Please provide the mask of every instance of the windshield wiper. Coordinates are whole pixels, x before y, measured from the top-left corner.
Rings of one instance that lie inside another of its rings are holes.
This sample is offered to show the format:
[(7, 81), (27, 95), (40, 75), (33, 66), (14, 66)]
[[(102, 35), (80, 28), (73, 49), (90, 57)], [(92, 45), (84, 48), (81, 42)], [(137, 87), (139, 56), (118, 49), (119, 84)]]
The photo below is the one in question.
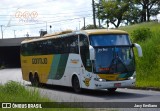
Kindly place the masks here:
[[(116, 68), (113, 69), (113, 73), (117, 72), (114, 70), (117, 70), (117, 67), (118, 61), (124, 66), (125, 70), (123, 72), (127, 71), (128, 73), (128, 69), (124, 63), (120, 58), (117, 53), (116, 55), (112, 60), (111, 65), (110, 63), (109, 69), (112, 69), (112, 66), (115, 65), (116, 65)], [(111, 71), (112, 70), (107, 71), (110, 73)]]

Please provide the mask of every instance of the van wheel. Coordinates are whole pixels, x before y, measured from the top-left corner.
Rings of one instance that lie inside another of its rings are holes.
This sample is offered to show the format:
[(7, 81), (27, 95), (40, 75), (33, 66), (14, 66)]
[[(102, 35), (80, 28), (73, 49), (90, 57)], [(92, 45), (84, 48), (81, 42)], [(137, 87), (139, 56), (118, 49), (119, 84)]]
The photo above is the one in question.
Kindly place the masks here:
[(110, 93), (115, 93), (115, 92), (117, 88), (109, 88), (108, 91)]
[(80, 93), (82, 91), (80, 87), (79, 81), (77, 76), (74, 76), (72, 80), (72, 86), (74, 90), (76, 93)]

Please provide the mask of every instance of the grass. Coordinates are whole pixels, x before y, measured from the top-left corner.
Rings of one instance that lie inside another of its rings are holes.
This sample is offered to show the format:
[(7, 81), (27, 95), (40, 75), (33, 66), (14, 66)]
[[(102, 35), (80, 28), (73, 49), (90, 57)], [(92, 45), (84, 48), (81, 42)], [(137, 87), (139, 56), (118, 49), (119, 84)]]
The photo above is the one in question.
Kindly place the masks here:
[[(30, 90), (23, 86), (19, 83), (11, 81), (3, 85), (0, 85), (0, 102), (54, 102), (50, 100), (48, 99), (49, 98), (41, 97), (37, 89)], [(59, 107), (63, 107), (61, 108), (54, 108), (32, 109), (23, 109), (23, 111), (42, 111), (40, 110), (47, 111), (76, 111), (74, 110), (79, 111), (84, 111), (87, 109), (73, 108), (62, 108), (65, 106), (63, 105)], [(22, 109), (17, 108), (15, 109), (0, 109), (2, 111), (8, 111), (6, 110), (13, 111), (21, 111)], [(60, 105), (58, 104), (52, 104), (56, 106), (56, 105)]]
[[(151, 31), (152, 32), (151, 37), (146, 40), (141, 42), (137, 41), (141, 46), (143, 51), (143, 56), (142, 58), (138, 58), (137, 53), (136, 54), (135, 52), (136, 58), (136, 63), (137, 81), (136, 86), (139, 87), (153, 87), (160, 88), (160, 81), (159, 83), (160, 77), (160, 32), (160, 23), (154, 22), (148, 22), (150, 23), (145, 23), (134, 25), (123, 27), (119, 28), (126, 31), (131, 35), (131, 33), (135, 30), (139, 28), (146, 27), (144, 28), (149, 28)], [(136, 52), (136, 50), (134, 51)]]

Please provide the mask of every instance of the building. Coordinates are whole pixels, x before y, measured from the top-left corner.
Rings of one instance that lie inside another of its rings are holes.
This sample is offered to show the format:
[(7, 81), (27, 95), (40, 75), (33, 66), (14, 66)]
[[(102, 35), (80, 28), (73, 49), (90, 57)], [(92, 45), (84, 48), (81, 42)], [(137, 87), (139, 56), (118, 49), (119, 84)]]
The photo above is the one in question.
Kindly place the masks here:
[(26, 39), (26, 37), (22, 37), (24, 38), (16, 38), (4, 39), (0, 39), (0, 67), (2, 66), (10, 68), (13, 68), (20, 67), (20, 45), (22, 41)]

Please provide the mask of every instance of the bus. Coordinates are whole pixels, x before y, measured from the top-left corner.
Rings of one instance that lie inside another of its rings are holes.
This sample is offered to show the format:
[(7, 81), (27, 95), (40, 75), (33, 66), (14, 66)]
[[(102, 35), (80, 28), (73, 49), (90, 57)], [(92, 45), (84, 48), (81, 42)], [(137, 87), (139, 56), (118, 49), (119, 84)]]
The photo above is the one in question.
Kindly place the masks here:
[(20, 50), (22, 76), (25, 81), (30, 81), (32, 85), (38, 85), (42, 83), (45, 84), (57, 85), (71, 87), (78, 93), (82, 91), (82, 89), (91, 89), (93, 90), (108, 89), (108, 91), (113, 92), (118, 88), (125, 88), (135, 86), (136, 77), (135, 62), (135, 57), (133, 47), (136, 47), (140, 58), (142, 55), (142, 50), (140, 45), (136, 43), (132, 44), (127, 32), (120, 30), (98, 29), (92, 29), (94, 30), (89, 30), (73, 31), (69, 30), (58, 33), (43, 35), (45, 36), (35, 39), (31, 39), (25, 40), (21, 42), (21, 52)]

